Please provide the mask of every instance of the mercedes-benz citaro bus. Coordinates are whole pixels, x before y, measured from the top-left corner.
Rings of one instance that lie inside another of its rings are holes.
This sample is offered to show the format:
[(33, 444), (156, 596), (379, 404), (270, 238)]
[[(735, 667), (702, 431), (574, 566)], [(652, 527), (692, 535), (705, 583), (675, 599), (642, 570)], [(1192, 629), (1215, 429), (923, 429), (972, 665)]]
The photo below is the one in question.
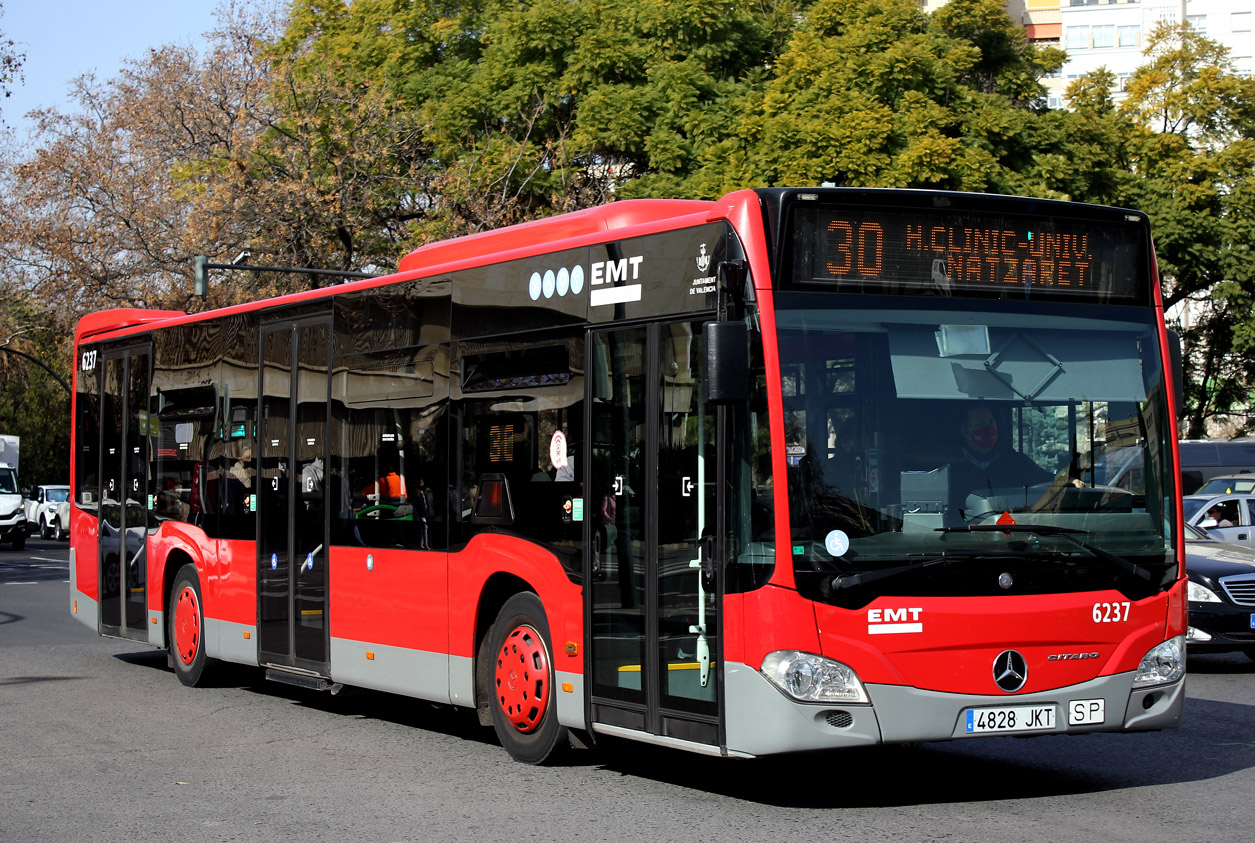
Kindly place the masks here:
[[(714, 201), (630, 200), (421, 247), (404, 258), (395, 274), (197, 314), (120, 309), (86, 316), (77, 329), (70, 601), (75, 616), (94, 631), (166, 648), (176, 677), (196, 686), (218, 660), (259, 666), (269, 679), (333, 691), (347, 684), (476, 709), (514, 759), (539, 763), (574, 738), (623, 737), (713, 755), (744, 757), (885, 743), (1163, 729), (1182, 720), (1186, 614), (1172, 367), (1148, 219), (1136, 211), (1024, 198), (922, 190), (744, 189)], [(1136, 450), (1144, 469), (1136, 488), (1095, 485), (1093, 467), (1115, 448)]]

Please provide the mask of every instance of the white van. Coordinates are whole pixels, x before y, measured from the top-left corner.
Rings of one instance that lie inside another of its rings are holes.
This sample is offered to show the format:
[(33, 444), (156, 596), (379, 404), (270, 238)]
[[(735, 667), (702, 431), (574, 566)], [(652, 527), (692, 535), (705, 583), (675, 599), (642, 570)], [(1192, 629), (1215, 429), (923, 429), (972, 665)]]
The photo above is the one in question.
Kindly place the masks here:
[(13, 467), (5, 463), (0, 463), (0, 542), (10, 542), (14, 550), (22, 550), (25, 546), (28, 528), (23, 505), (23, 497), (19, 489), (16, 472)]
[[(1192, 494), (1211, 478), (1223, 475), (1233, 475), (1255, 471), (1255, 437), (1233, 440), (1183, 440), (1179, 441), (1181, 489), (1183, 496)], [(1094, 480), (1098, 484), (1118, 487), (1135, 494), (1142, 493), (1143, 478), (1142, 449), (1135, 446), (1110, 450), (1099, 464)]]

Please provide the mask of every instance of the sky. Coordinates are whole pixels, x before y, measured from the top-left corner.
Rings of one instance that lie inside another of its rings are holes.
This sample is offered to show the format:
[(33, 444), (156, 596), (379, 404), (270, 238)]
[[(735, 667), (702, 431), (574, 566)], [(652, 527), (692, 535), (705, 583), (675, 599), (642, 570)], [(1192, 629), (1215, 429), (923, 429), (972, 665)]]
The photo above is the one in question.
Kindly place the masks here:
[(102, 81), (116, 76), (125, 59), (142, 57), (148, 49), (168, 44), (195, 45), (203, 40), (201, 36), (215, 27), (214, 11), (220, 0), (0, 0), (4, 12), (0, 19), (0, 33), (16, 42), (15, 51), (26, 54), (23, 66), (24, 83), (14, 82), (11, 96), (0, 101), (4, 122), (15, 129), (20, 142), (31, 127), (22, 115), (33, 109), (54, 106), (67, 110), (72, 107), (68, 95), (74, 79), (91, 71)]

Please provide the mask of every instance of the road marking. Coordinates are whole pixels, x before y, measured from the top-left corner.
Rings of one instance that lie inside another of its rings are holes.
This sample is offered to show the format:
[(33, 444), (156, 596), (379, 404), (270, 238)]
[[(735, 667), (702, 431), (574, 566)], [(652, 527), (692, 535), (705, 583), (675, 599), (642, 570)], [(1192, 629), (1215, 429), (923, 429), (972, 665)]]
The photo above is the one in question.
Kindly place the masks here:
[(5, 585), (21, 585), (40, 584), (36, 581), (21, 581), (19, 582), (12, 582), (2, 583)]

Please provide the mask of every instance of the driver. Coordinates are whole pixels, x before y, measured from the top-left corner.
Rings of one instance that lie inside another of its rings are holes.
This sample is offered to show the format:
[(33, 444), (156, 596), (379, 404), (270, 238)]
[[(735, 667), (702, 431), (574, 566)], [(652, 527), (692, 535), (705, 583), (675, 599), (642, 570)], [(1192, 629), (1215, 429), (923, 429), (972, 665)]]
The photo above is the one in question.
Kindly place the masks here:
[(1053, 476), (1023, 454), (1000, 442), (1000, 433), (997, 418), (987, 404), (975, 404), (965, 409), (960, 418), (959, 431), (962, 458), (950, 464), (951, 505), (963, 509), (967, 496), (974, 492), (987, 493), (1000, 489), (1016, 489), (1050, 481)]

